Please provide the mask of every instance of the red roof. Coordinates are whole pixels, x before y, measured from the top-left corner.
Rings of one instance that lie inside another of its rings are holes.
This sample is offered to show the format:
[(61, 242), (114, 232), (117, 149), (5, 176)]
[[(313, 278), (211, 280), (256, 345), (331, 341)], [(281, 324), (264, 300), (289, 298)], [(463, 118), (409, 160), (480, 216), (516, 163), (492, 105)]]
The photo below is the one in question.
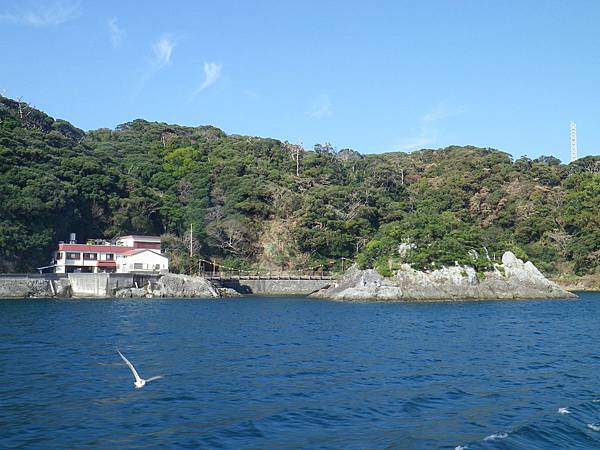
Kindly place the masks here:
[(161, 242), (161, 237), (159, 236), (154, 236), (134, 235), (128, 235), (124, 236), (121, 236), (116, 239), (124, 239), (131, 238), (136, 241), (147, 242)]
[(132, 247), (125, 246), (105, 245), (97, 245), (75, 244), (59, 244), (58, 249), (60, 251), (73, 252), (91, 252), (114, 253), (125, 253), (135, 249)]
[(164, 256), (157, 252), (152, 249), (144, 248), (140, 248), (138, 249), (131, 249), (128, 251), (123, 253), (123, 256), (129, 256), (146, 251), (150, 251), (150, 252)]

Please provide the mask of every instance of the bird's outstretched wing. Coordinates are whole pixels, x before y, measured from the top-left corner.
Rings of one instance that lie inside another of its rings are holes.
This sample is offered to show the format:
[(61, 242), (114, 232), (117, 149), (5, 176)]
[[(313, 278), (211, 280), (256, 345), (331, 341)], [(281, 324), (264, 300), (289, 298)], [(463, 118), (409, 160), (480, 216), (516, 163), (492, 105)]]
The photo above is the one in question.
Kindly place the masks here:
[(160, 375), (161, 376), (156, 376), (148, 378), (146, 381), (147, 382), (148, 382), (159, 379), (164, 378), (164, 376)]
[(135, 368), (131, 362), (118, 350), (117, 350), (119, 354), (124, 361), (128, 366), (132, 372), (134, 376), (136, 381), (140, 381), (141, 379)]

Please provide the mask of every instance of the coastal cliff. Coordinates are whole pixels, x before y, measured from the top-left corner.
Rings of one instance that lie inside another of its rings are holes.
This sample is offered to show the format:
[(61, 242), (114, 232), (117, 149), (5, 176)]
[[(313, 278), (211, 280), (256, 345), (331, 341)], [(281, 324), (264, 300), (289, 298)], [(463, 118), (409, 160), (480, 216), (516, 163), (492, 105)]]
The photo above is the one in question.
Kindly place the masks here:
[(416, 271), (405, 263), (393, 277), (385, 278), (373, 269), (361, 270), (354, 266), (349, 269), (339, 282), (312, 294), (311, 297), (337, 300), (360, 301), (368, 300), (375, 301), (428, 301), (482, 299), (539, 299), (576, 298), (576, 296), (550, 281), (530, 262), (524, 262), (516, 257), (512, 252), (504, 252), (501, 263), (495, 266), (493, 271), (478, 274), (472, 267), (466, 266), (447, 267), (430, 272)]

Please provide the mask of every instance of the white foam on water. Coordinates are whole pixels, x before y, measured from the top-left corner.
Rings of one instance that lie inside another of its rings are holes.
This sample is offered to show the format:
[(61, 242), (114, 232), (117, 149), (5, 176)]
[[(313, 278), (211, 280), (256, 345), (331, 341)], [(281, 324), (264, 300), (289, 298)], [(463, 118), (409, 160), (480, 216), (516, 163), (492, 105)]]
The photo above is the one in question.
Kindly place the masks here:
[(468, 450), (468, 446), (463, 446), (459, 445), (455, 447), (455, 450)]
[(597, 403), (600, 402), (600, 399), (596, 399), (592, 400), (593, 403)]
[(484, 441), (491, 441), (499, 439), (503, 439), (507, 437), (508, 437), (508, 433), (497, 433), (488, 436), (484, 438)]
[(600, 424), (587, 424), (588, 428), (589, 428), (594, 431), (599, 432), (600, 430)]
[(568, 409), (567, 407), (562, 407), (558, 408), (558, 413), (561, 414), (569, 414), (571, 413)]

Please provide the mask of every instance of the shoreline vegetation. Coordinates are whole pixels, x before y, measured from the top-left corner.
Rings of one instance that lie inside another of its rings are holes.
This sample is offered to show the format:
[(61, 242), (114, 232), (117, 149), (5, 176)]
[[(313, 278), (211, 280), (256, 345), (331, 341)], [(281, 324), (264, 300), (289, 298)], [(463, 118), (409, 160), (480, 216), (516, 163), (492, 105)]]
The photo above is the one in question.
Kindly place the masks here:
[(551, 278), (551, 280), (564, 289), (573, 292), (581, 291), (582, 292), (600, 292), (600, 275), (588, 275), (586, 276), (580, 276), (582, 277), (573, 276), (566, 278)]
[(445, 267), (470, 266), (479, 277), (495, 270), (506, 250), (533, 264), (548, 277), (576, 287), (593, 288), (600, 273), (600, 156), (589, 156), (565, 165), (552, 156), (514, 158), (501, 150), (468, 146), (363, 155), (351, 149), (337, 149), (330, 144), (317, 144), (311, 149), (274, 139), (227, 134), (212, 126), (187, 127), (138, 119), (110, 129), (83, 131), (64, 120), (56, 120), (22, 101), (0, 98), (0, 273), (30, 272), (47, 264), (57, 243), (73, 232), (82, 239), (133, 234), (160, 235), (172, 272), (185, 273), (214, 270), (215, 265), (234, 271), (342, 272), (355, 262), (360, 270), (374, 269), (388, 279), (408, 263), (416, 271), (435, 272)]

